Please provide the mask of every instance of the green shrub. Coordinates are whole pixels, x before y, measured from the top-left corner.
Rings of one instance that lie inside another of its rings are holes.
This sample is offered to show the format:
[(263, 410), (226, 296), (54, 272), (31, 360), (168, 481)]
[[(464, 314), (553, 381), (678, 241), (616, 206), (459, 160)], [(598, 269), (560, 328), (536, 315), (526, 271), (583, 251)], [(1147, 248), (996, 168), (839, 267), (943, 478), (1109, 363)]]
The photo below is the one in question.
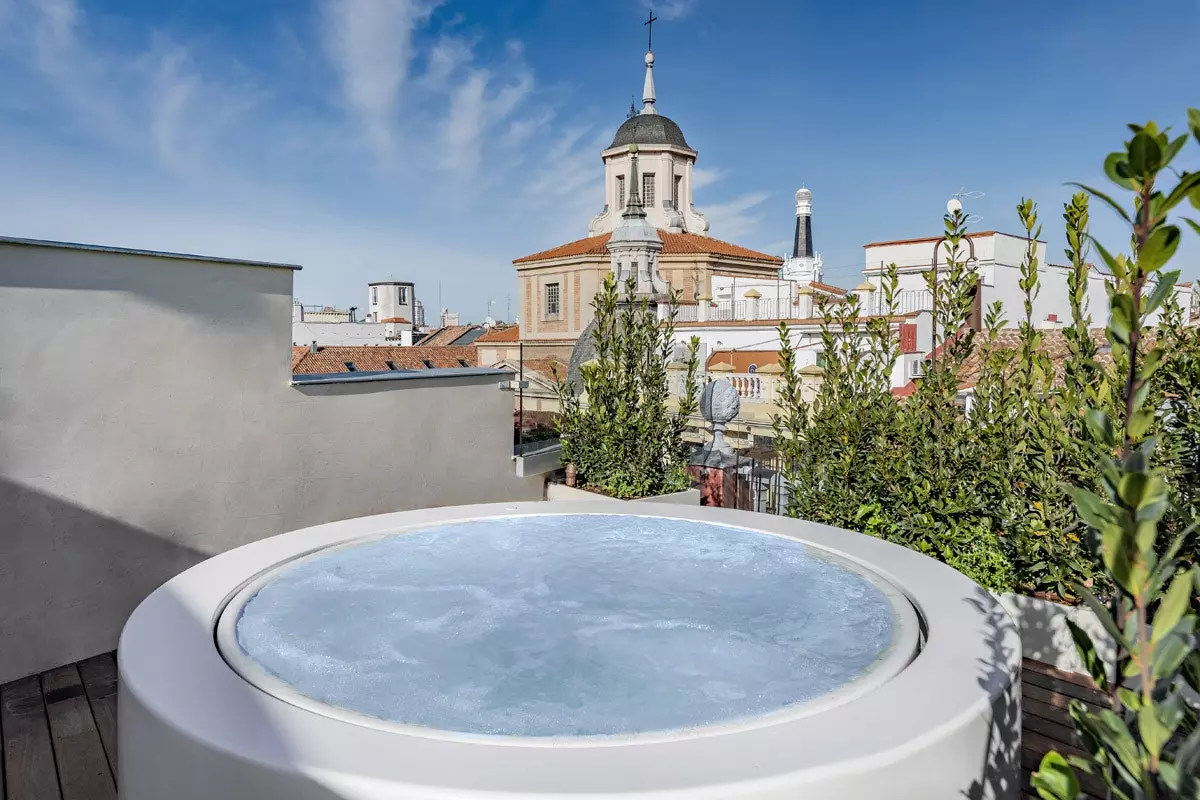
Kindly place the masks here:
[[(1000, 304), (987, 308), (982, 332), (968, 327), (977, 277), (965, 256), (966, 224), (961, 210), (945, 216), (944, 269), (924, 275), (934, 300), (934, 349), (925, 374), (909, 397), (900, 401), (890, 393), (890, 374), (899, 349), (887, 316), (894, 314), (897, 278), (894, 264), (881, 276), (882, 316), (862, 320), (856, 295), (823, 307), (824, 380), (812, 402), (803, 401), (788, 326), (780, 325), (782, 377), (774, 426), (777, 446), (791, 491), (788, 514), (869, 533), (944, 560), (988, 588), (1041, 594), (1078, 603), (1077, 584), (1108, 592), (1110, 580), (1089, 552), (1085, 532), (1063, 483), (1098, 488), (1103, 473), (1095, 458), (1098, 444), (1085, 421), (1091, 408), (1120, 417), (1130, 360), (1120, 347), (1112, 347), (1112, 358), (1101, 360), (1085, 309), (1089, 248), (1089, 194), (1080, 191), (1064, 206), (1069, 269), (1066, 280), (1072, 322), (1063, 332), (1069, 354), (1057, 372), (1042, 348), (1043, 333), (1033, 322), (1033, 304), (1042, 288), (1036, 243), (1041, 231), (1036, 204), (1024, 198), (1016, 209), (1027, 240), (1019, 284), (1024, 294), (1015, 347), (1001, 346), (997, 331), (1006, 325)], [(1167, 310), (1155, 333), (1163, 358), (1142, 389), (1147, 406), (1146, 430), (1162, 442), (1153, 454), (1174, 503), (1161, 522), (1165, 535), (1179, 531), (1196, 515), (1200, 484), (1200, 329), (1185, 325), (1181, 309), (1168, 307), (1165, 293), (1157, 302)], [(961, 368), (973, 352), (980, 366), (969, 414), (960, 399)], [(1097, 244), (1106, 262), (1113, 259)]]
[[(686, 418), (698, 408), (698, 338), (693, 338), (689, 350), (683, 395), (675, 412), (669, 410), (668, 399), (672, 396), (667, 367), (674, 345), (674, 320), (677, 297), (672, 297), (667, 322), (662, 324), (646, 298), (621, 300), (613, 275), (609, 275), (593, 301), (596, 324), (594, 331), (595, 361), (581, 365), (579, 387), (556, 375), (556, 385), (562, 409), (558, 422), (565, 463), (575, 463), (580, 481), (616, 498), (628, 499), (683, 490), (691, 485), (684, 468), (687, 452), (682, 436)], [(631, 278), (623, 288), (625, 298), (632, 298), (637, 283)]]

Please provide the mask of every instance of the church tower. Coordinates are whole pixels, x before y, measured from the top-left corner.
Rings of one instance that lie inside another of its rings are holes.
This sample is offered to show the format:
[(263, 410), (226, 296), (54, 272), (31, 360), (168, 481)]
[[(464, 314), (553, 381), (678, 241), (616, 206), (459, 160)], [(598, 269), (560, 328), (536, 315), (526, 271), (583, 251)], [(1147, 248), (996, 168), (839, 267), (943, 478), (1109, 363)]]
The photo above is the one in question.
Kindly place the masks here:
[[(676, 123), (657, 111), (654, 75), (655, 55), (649, 47), (644, 59), (643, 106), (640, 112), (632, 113), (617, 131), (612, 142), (601, 154), (605, 169), (605, 203), (602, 211), (592, 219), (587, 235), (596, 236), (611, 232), (620, 222), (629, 197), (636, 190), (640, 197), (648, 223), (655, 228), (674, 232), (707, 235), (709, 222), (692, 205), (692, 171), (698, 153), (688, 145), (681, 129)], [(630, 145), (636, 145), (641, 164), (640, 183), (635, 187), (630, 185), (631, 163)]]

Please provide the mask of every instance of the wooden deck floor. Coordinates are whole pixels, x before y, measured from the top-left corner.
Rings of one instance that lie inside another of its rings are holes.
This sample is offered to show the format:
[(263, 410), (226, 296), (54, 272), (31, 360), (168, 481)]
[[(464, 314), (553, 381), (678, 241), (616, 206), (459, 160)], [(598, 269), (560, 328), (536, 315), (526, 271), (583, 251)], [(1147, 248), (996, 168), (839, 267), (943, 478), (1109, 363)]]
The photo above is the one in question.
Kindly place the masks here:
[[(0, 734), (3, 744), (3, 757), (0, 761), (0, 800), (116, 800), (117, 766), (116, 727), (117, 678), (115, 654), (110, 653), (0, 686)], [(1025, 660), (1022, 681), (1023, 723), (1022, 751), (1023, 797), (1037, 798), (1027, 781), (1048, 749), (1077, 753), (1067, 706), (1073, 697), (1090, 704), (1105, 702), (1088, 678), (1060, 671), (1037, 662)], [(1104, 796), (1093, 783), (1096, 798)]]

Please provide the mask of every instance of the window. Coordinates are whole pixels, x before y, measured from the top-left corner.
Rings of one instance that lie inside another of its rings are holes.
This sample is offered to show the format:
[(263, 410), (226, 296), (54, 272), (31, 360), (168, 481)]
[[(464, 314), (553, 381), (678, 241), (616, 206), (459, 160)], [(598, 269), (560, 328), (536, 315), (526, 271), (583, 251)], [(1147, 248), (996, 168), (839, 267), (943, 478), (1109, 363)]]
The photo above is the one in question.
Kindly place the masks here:
[(463, 359), (458, 359), (458, 362), (462, 367), (467, 368), (471, 366)]
[(378, 302), (378, 287), (371, 287), (371, 301), (372, 305), (376, 305)]
[(655, 204), (655, 177), (654, 173), (644, 173), (642, 177), (642, 201), (644, 206), (651, 207)]
[(352, 372), (358, 371), (353, 362), (349, 362), (344, 362), (344, 367), (345, 365), (347, 371)]
[(397, 370), (397, 368), (392, 360), (387, 360), (385, 363), (389, 370)]
[(617, 206), (619, 209), (625, 206), (625, 176), (617, 176), (618, 197), (617, 202)]
[(433, 369), (436, 368), (433, 362), (428, 359), (424, 359), (423, 362), (424, 366), (429, 369)]
[(547, 317), (557, 317), (560, 313), (560, 283), (548, 283), (545, 287), (545, 312)]
[(680, 206), (680, 197), (682, 176), (674, 176), (672, 191), (672, 206), (675, 210), (679, 210)]
[(748, 367), (748, 374), (755, 374), (757, 371), (757, 364), (751, 363)]
[(397, 286), (397, 302), (400, 304), (407, 304), (407, 287), (403, 286)]

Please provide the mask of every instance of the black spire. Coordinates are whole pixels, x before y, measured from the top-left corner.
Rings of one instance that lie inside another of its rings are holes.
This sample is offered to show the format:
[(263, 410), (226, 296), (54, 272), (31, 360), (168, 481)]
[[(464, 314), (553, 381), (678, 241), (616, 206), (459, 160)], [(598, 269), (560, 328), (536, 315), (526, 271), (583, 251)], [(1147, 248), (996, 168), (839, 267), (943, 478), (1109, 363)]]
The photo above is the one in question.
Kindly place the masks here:
[(639, 192), (639, 183), (637, 167), (637, 147), (635, 143), (629, 147), (631, 158), (630, 190), (628, 194), (627, 204), (622, 216), (626, 218), (646, 217)]
[(807, 215), (797, 215), (796, 220), (793, 257), (814, 257), (811, 223), (811, 216)]

